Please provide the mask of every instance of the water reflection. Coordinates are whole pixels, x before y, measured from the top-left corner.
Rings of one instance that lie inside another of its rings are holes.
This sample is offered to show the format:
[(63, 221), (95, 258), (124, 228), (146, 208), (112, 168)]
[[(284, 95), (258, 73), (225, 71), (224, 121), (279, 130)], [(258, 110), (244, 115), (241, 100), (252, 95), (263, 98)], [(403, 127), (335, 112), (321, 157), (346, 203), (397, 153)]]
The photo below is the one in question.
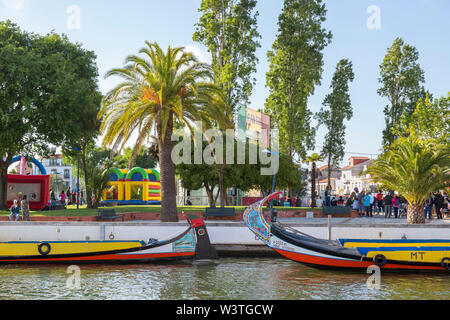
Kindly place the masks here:
[(96, 300), (121, 300), (125, 299), (142, 300), (206, 299), (210, 300), (221, 299), (254, 300), (290, 300), (331, 299), (335, 300), (370, 299), (447, 299), (450, 291), (450, 279), (449, 275), (382, 274), (380, 291), (369, 289), (366, 284), (370, 275), (362, 272), (340, 272), (315, 269), (283, 259), (253, 259), (222, 259), (217, 262), (144, 265), (81, 265), (81, 289), (71, 289), (66, 286), (66, 282), (70, 275), (66, 272), (67, 266), (44, 265), (40, 266), (3, 266), (0, 270), (0, 299), (27, 300), (49, 299)]

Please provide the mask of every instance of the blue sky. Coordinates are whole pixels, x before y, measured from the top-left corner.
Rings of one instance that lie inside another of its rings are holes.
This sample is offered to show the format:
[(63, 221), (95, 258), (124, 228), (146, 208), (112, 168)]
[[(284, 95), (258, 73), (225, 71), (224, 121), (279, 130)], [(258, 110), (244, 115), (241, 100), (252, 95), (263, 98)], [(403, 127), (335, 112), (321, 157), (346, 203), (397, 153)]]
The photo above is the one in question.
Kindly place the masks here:
[[(349, 58), (354, 64), (355, 80), (351, 86), (351, 96), (354, 113), (353, 119), (347, 123), (346, 148), (347, 152), (378, 154), (381, 144), (381, 132), (384, 128), (384, 106), (389, 102), (376, 94), (380, 86), (378, 82), (380, 65), (386, 52), (396, 37), (402, 37), (407, 43), (416, 47), (420, 55), (419, 63), (425, 72), (425, 87), (437, 97), (445, 95), (450, 91), (450, 0), (329, 0), (325, 2), (328, 12), (325, 27), (333, 32), (333, 41), (324, 51), (324, 70), (322, 84), (310, 99), (309, 104), (313, 112), (319, 111), (324, 97), (329, 91), (329, 85), (337, 63), (342, 58)], [(192, 41), (192, 35), (200, 15), (198, 11), (200, 0), (133, 0), (127, 1), (111, 0), (0, 0), (0, 20), (10, 19), (25, 30), (43, 34), (53, 30), (67, 35), (71, 41), (82, 43), (84, 48), (95, 51), (100, 75), (99, 86), (104, 93), (114, 84), (114, 80), (104, 80), (103, 76), (111, 68), (121, 66), (126, 56), (137, 52), (144, 45), (144, 41), (158, 42), (162, 47), (173, 46), (185, 46), (208, 61), (208, 54), (204, 47)], [(256, 8), (259, 12), (258, 29), (262, 36), (261, 47), (257, 53), (259, 60), (256, 85), (251, 100), (251, 109), (263, 109), (268, 93), (265, 83), (265, 74), (268, 70), (266, 55), (276, 37), (278, 16), (282, 7), (282, 0), (259, 0)], [(368, 29), (367, 22), (374, 12), (368, 12), (368, 8), (374, 5), (380, 10), (380, 29)], [(80, 9), (80, 28), (69, 28), (73, 12), (67, 10), (74, 5)], [(317, 136), (317, 145), (321, 146), (325, 132), (322, 127)]]

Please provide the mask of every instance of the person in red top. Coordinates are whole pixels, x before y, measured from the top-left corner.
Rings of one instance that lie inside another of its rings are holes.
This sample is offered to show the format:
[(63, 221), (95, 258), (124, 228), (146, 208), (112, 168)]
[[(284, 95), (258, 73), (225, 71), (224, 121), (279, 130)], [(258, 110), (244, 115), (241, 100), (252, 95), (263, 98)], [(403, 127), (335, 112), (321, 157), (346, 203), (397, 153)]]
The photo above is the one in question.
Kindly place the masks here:
[(65, 199), (66, 201), (66, 195), (64, 191), (61, 191), (60, 198), (61, 204), (66, 204)]
[(377, 214), (382, 213), (380, 212), (384, 211), (383, 195), (380, 190), (376, 195), (377, 207)]

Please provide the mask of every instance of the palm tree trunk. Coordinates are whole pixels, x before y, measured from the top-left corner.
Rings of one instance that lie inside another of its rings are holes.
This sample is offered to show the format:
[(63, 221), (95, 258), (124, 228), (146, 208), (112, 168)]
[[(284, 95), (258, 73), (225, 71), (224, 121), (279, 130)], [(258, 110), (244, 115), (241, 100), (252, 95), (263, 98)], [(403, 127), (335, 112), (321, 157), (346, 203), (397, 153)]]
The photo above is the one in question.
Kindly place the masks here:
[(311, 191), (311, 207), (314, 208), (317, 206), (316, 203), (316, 164), (314, 161), (312, 164), (312, 169), (311, 178), (312, 182)]
[(415, 204), (411, 203), (408, 208), (407, 217), (407, 223), (410, 224), (425, 224), (424, 207), (423, 205), (419, 204)]
[(173, 141), (171, 140), (173, 131), (173, 114), (171, 113), (167, 122), (164, 139), (162, 136), (162, 125), (160, 121), (158, 121), (157, 128), (158, 134), (159, 156), (161, 183), (161, 200), (162, 198), (161, 219), (162, 222), (179, 222), (176, 201), (175, 167), (172, 159)]

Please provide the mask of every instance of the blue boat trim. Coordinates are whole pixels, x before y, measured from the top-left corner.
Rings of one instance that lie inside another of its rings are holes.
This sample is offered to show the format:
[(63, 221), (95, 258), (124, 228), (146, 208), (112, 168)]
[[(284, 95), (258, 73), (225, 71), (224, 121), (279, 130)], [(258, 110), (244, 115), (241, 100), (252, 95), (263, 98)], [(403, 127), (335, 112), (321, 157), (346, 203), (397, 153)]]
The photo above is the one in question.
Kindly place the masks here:
[(363, 243), (450, 243), (450, 240), (436, 239), (421, 239), (417, 240), (411, 239), (403, 239), (385, 240), (363, 239), (339, 239), (339, 240), (342, 246), (343, 245), (348, 242), (356, 243), (354, 242)]
[(367, 253), (372, 251), (383, 252), (405, 251), (450, 251), (450, 247), (358, 247), (356, 248), (361, 254), (366, 255), (367, 255)]

